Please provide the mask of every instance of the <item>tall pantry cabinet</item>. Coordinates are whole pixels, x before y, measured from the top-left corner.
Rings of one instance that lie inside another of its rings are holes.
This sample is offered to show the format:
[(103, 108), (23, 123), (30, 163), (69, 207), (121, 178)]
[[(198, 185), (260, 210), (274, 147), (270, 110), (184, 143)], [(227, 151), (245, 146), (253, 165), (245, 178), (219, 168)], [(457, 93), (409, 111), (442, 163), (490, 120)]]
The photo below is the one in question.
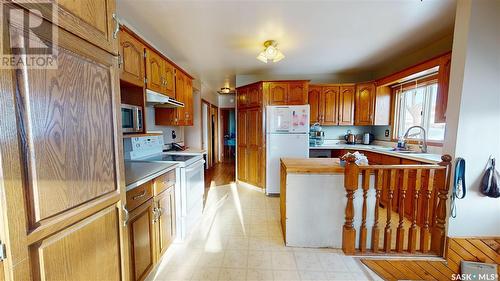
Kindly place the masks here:
[[(29, 41), (54, 47), (57, 51), (57, 68), (31, 68), (24, 66), (17, 69), (0, 69), (1, 84), (0, 109), (2, 116), (0, 123), (0, 193), (2, 220), (0, 231), (1, 244), (5, 247), (6, 258), (2, 261), (1, 280), (127, 280), (128, 268), (127, 229), (124, 225), (125, 215), (123, 211), (125, 196), (121, 134), (118, 52), (118, 23), (114, 21), (115, 0), (96, 1), (84, 0), (78, 1), (58, 0), (58, 22), (53, 22), (46, 12), (30, 14), (34, 10), (45, 10), (47, 6), (35, 4), (4, 4), (3, 8), (16, 9), (27, 18), (36, 18), (39, 14), (43, 15), (41, 30), (37, 35), (32, 37), (20, 20), (2, 18), (2, 24), (9, 34), (10, 46), (24, 46), (20, 42)], [(24, 47), (9, 49), (13, 55), (28, 52)], [(50, 37), (52, 30), (57, 30), (58, 37)]]
[(260, 188), (265, 188), (266, 176), (266, 172), (265, 112), (265, 106), (270, 105), (305, 105), (308, 101), (308, 89), (309, 81), (305, 80), (287, 80), (283, 81), (261, 81), (237, 88), (237, 177), (238, 181), (247, 183)]

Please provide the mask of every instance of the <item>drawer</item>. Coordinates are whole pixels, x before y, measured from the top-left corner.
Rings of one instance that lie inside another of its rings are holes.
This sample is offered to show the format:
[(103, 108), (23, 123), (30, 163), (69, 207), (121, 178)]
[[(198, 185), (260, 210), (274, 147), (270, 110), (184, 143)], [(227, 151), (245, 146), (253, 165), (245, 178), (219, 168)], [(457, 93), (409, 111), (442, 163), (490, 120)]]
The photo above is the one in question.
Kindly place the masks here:
[(175, 169), (174, 169), (154, 179), (154, 194), (155, 196), (166, 190), (170, 187), (175, 185), (176, 179)]
[(145, 202), (153, 196), (152, 189), (152, 181), (145, 183), (131, 190), (127, 191), (126, 196), (127, 204), (126, 202), (127, 209), (129, 212), (131, 211), (140, 205)]
[(401, 159), (399, 157), (395, 157), (386, 155), (381, 155), (381, 161), (380, 159), (381, 164), (386, 165), (399, 165), (401, 163)]
[(401, 158), (401, 164), (408, 165), (418, 165), (422, 164), (422, 163), (418, 161), (412, 160)]
[(381, 163), (382, 161), (382, 155), (378, 153), (371, 152), (365, 151), (361, 152), (367, 157), (370, 165), (377, 165)]

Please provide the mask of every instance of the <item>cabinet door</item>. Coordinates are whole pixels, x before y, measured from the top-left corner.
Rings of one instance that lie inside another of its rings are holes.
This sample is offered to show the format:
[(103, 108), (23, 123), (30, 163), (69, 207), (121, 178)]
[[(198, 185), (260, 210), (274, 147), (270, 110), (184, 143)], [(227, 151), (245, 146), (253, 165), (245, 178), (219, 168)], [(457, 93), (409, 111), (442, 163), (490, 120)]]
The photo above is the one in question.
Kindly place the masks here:
[(184, 99), (185, 107), (184, 109), (185, 123), (186, 126), (192, 126), (193, 124), (193, 96), (192, 79), (186, 76), (185, 79), (185, 95)]
[(354, 108), (355, 86), (340, 86), (339, 100), (338, 109), (339, 110), (338, 115), (338, 125), (354, 125)]
[(373, 83), (367, 83), (363, 84), (358, 84), (356, 87), (355, 113), (355, 125), (372, 125), (373, 123), (375, 91), (375, 87)]
[(247, 162), (247, 110), (243, 109), (238, 109), (237, 114), (237, 165), (238, 179), (242, 181), (247, 181), (247, 171), (246, 173)]
[(270, 82), (269, 85), (269, 101), (270, 105), (284, 105), (287, 103), (288, 87), (288, 83), (284, 82)]
[(289, 84), (289, 89), (287, 97), (287, 104), (290, 105), (302, 105), (307, 104), (308, 100), (308, 86), (306, 82), (292, 82), (290, 83)]
[(157, 196), (156, 200), (157, 204), (156, 203), (157, 208), (158, 218), (156, 221), (157, 236), (156, 249), (156, 260), (159, 260), (171, 244), (175, 237), (175, 196), (174, 185), (168, 189)]
[(175, 93), (176, 95), (175, 88), (175, 81), (176, 83), (175, 76), (175, 71), (176, 73), (174, 66), (168, 62), (164, 60), (163, 61), (163, 74), (164, 80), (163, 78), (164, 93), (168, 96), (175, 99), (176, 98)]
[(118, 36), (117, 32), (118, 22), (113, 19), (113, 16), (116, 12), (116, 7), (115, 0), (104, 0), (100, 1), (92, 0), (81, 0), (77, 1), (71, 0), (57, 0), (57, 13), (54, 17), (51, 6), (42, 1), (20, 1), (15, 4), (25, 7), (26, 9), (39, 10), (41, 14), (46, 20), (51, 21), (56, 17), (58, 22), (53, 22), (64, 29), (113, 54), (118, 54)]
[(322, 92), (322, 101), (319, 102), (323, 105), (323, 110), (322, 125), (338, 125), (338, 106), (339, 86), (324, 86)]
[(260, 85), (251, 85), (253, 86), (249, 86), (246, 94), (248, 101), (247, 105), (250, 107), (256, 106), (260, 106), (262, 103), (262, 93)]
[(310, 107), (310, 123), (313, 124), (317, 122), (321, 122), (321, 116), (323, 107), (321, 106), (320, 105), (321, 87), (319, 86), (311, 86), (313, 85), (309, 86), (308, 100)]
[(141, 42), (131, 35), (126, 31), (122, 29), (120, 33), (120, 54), (121, 58), (120, 71), (120, 79), (138, 86), (143, 87), (144, 85), (144, 52), (145, 46)]
[(247, 98), (249, 89), (248, 87), (244, 87), (237, 90), (237, 107), (240, 108), (245, 108), (247, 105)]
[[(121, 206), (125, 199), (125, 188), (123, 182), (123, 157), (122, 153), (119, 82), (119, 70), (115, 56), (62, 29), (58, 29), (58, 42), (50, 42), (57, 50), (57, 69), (42, 68), (38, 69), (22, 67), (17, 71), (0, 69), (2, 80), (0, 84), (0, 110), (2, 114), (0, 136), (0, 148), (2, 176), (0, 186), (6, 228), (4, 230), (10, 246), (7, 250), (9, 257), (9, 276), (15, 276), (20, 280), (41, 279), (54, 280), (118, 280), (128, 271), (127, 262), (121, 259), (128, 254), (127, 245), (123, 247), (120, 241), (127, 241), (127, 232), (121, 221), (122, 217)], [(35, 44), (42, 44), (37, 38), (29, 37), (30, 33), (17, 23), (1, 18), (2, 24), (12, 43), (20, 46), (29, 39)], [(42, 40), (51, 40), (40, 35)]]
[(263, 166), (262, 159), (263, 145), (262, 138), (263, 140), (262, 123), (262, 110), (259, 108), (255, 108), (251, 109), (248, 109), (247, 124), (247, 150), (247, 170), (248, 182), (258, 187), (262, 186), (261, 181), (263, 177)]
[[(187, 101), (185, 100), (186, 94), (186, 81), (187, 77), (181, 72), (177, 72), (176, 75), (176, 100), (180, 102), (184, 103)], [(175, 124), (180, 126), (184, 126), (185, 124), (185, 107), (177, 107), (179, 108), (175, 108), (176, 113), (176, 117)]]
[(134, 210), (130, 212), (130, 218), (128, 222), (130, 248), (131, 280), (144, 280), (148, 273), (150, 272), (154, 265), (154, 231), (153, 222), (154, 218), (153, 211), (153, 199), (150, 199)]
[(165, 79), (164, 78), (164, 60), (155, 52), (149, 49), (146, 49), (146, 73), (147, 83), (146, 87), (151, 90), (160, 93), (165, 93), (164, 83)]

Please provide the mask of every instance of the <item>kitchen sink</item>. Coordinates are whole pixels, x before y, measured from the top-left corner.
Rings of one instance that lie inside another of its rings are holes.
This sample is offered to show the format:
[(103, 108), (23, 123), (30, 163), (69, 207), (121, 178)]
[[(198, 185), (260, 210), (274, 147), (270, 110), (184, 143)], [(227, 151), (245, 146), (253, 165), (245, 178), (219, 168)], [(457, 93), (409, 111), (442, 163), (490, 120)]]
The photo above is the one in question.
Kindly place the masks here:
[(411, 154), (427, 154), (425, 153), (420, 151), (404, 150), (395, 150), (396, 153)]

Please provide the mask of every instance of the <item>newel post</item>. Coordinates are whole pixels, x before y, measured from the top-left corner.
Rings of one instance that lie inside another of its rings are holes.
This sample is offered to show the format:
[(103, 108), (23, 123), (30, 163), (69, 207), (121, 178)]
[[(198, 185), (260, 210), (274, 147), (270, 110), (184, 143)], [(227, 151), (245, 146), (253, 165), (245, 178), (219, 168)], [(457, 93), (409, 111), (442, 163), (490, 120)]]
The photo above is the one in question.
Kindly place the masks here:
[(437, 179), (437, 205), (434, 214), (434, 223), (431, 234), (431, 251), (438, 254), (442, 256), (444, 253), (446, 235), (445, 231), (445, 227), (447, 220), (447, 202), (450, 184), (451, 170), (451, 163), (452, 157), (449, 155), (443, 155), (441, 158), (442, 162), (438, 164), (445, 167), (447, 169), (438, 171), (436, 181)]
[(354, 197), (354, 193), (358, 188), (359, 168), (357, 164), (355, 164), (355, 156), (351, 156), (344, 160), (346, 161), (344, 176), (344, 185), (346, 190), (346, 194), (347, 200), (345, 211), (345, 222), (343, 227), (342, 240), (342, 249), (345, 254), (355, 254), (355, 245), (356, 231), (353, 226), (354, 214), (354, 207), (353, 203)]

